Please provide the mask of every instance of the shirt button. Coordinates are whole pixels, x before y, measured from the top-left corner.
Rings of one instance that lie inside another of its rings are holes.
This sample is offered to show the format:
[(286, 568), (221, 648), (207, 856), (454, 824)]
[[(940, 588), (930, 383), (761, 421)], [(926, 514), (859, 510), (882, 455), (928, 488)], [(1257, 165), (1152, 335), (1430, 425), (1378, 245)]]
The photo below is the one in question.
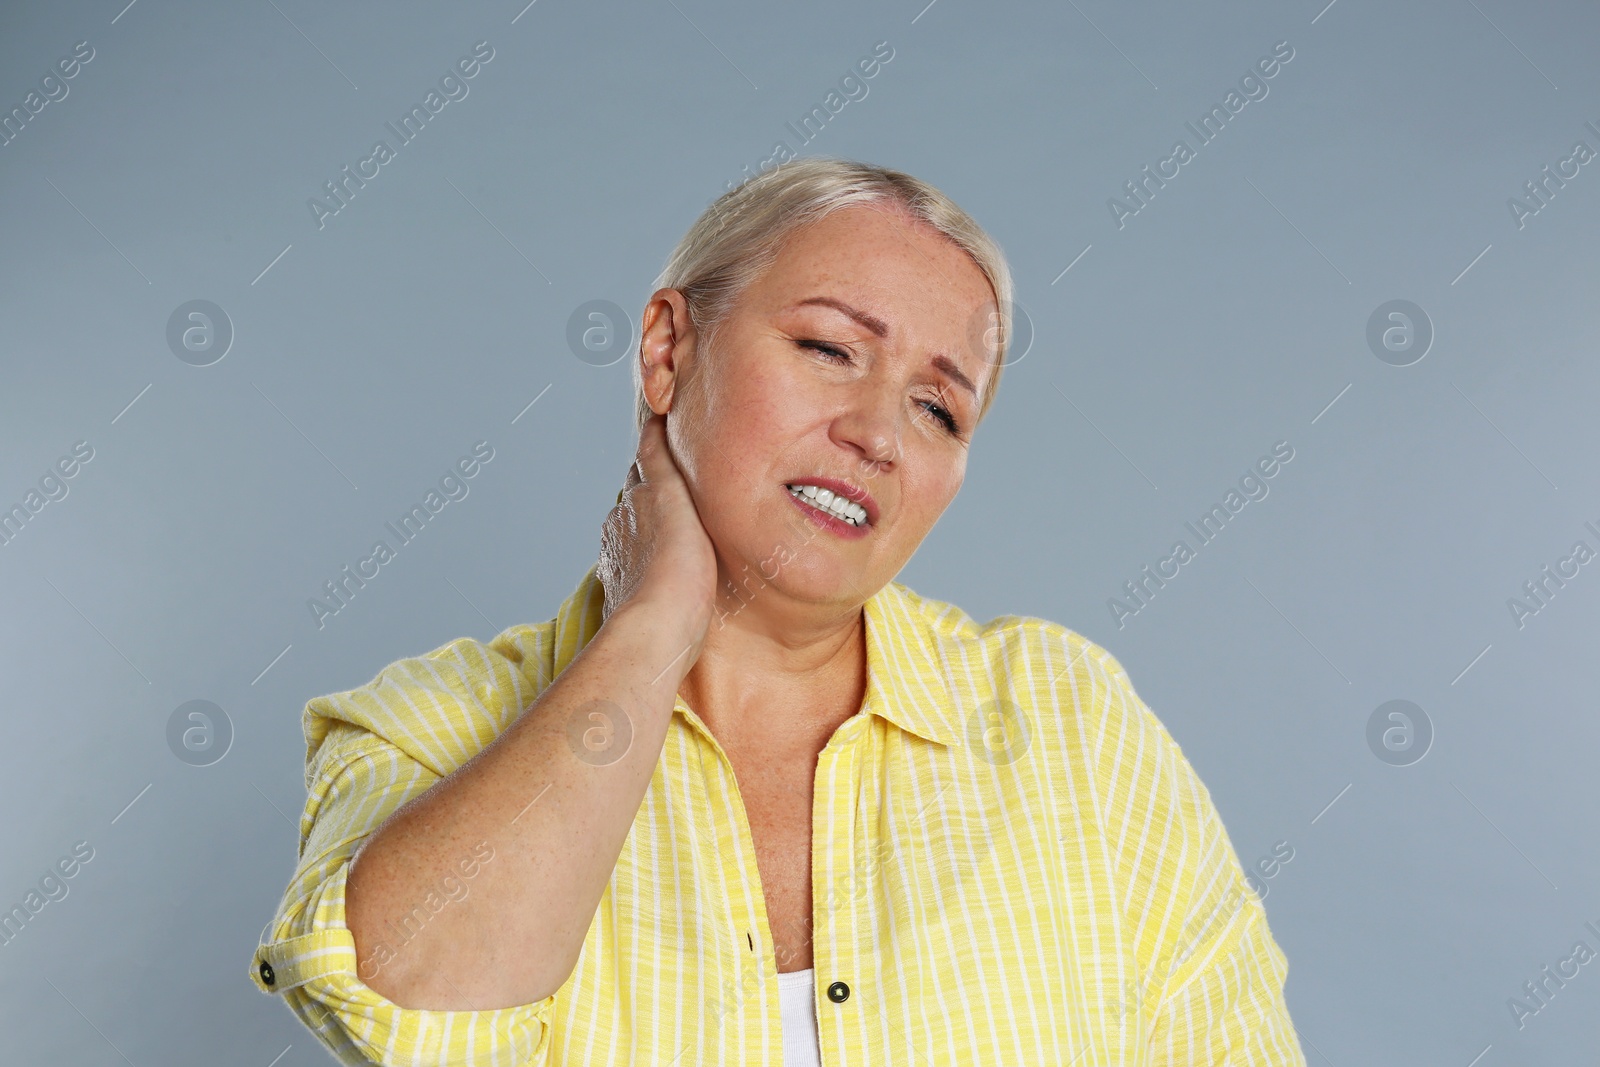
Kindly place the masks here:
[(849, 986), (845, 983), (841, 981), (837, 981), (829, 985), (827, 990), (827, 994), (830, 1000), (836, 1003), (841, 1003), (848, 999), (850, 992)]
[(260, 964), (259, 971), (262, 980), (266, 985), (271, 986), (275, 984), (275, 974), (273, 969), (268, 961), (262, 960)]

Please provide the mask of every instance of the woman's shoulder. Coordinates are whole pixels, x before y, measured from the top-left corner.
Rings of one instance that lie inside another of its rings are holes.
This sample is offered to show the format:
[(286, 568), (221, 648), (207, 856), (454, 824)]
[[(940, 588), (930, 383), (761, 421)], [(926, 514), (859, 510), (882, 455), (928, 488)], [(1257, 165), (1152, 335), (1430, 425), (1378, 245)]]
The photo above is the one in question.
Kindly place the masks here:
[(1050, 753), (1050, 760), (1095, 761), (1097, 777), (1117, 780), (1130, 762), (1139, 764), (1137, 778), (1146, 778), (1160, 765), (1181, 775), (1190, 770), (1179, 746), (1152, 709), (1142, 699), (1122, 663), (1110, 650), (1064, 623), (1037, 616), (1007, 613), (981, 621), (953, 603), (918, 594), (901, 587), (906, 604), (923, 620), (950, 684), (1028, 720), (1049, 743), (1058, 743), (1062, 750)]
[(325, 740), (335, 740), (353, 756), (371, 748), (373, 738), (396, 748), (437, 775), (446, 775), (477, 753), (514, 721), (548, 684), (553, 653), (555, 621), (510, 626), (486, 641), (469, 636), (457, 637), (425, 653), (396, 659), (361, 686), (316, 697), (306, 703), (302, 721), (309, 769)]
[(936, 642), (950, 650), (979, 657), (988, 668), (1004, 670), (1000, 677), (1012, 687), (1056, 688), (1095, 687), (1100, 690), (1125, 689), (1131, 694), (1132, 685), (1122, 664), (1108, 649), (1065, 624), (1042, 617), (1007, 613), (981, 621), (951, 602), (921, 595), (895, 582), (906, 604), (925, 621)]

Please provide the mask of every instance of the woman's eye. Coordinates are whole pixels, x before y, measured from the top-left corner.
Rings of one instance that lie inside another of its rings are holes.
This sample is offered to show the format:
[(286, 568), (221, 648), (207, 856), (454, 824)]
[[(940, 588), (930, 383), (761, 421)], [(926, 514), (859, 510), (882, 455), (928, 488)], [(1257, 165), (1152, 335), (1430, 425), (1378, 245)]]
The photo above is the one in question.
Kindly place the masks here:
[(931, 401), (923, 401), (922, 405), (924, 409), (935, 416), (951, 434), (959, 434), (959, 427), (954, 417), (947, 409)]
[[(920, 401), (921, 407), (938, 420), (950, 434), (959, 436), (961, 431), (960, 425), (950, 411), (935, 401)], [(852, 360), (849, 353), (835, 346), (815, 340), (798, 340), (796, 345), (823, 353), (833, 360), (847, 363)]]
[(834, 346), (819, 341), (804, 340), (797, 342), (799, 346), (812, 349), (829, 355), (833, 358), (849, 362), (850, 358), (848, 353)]

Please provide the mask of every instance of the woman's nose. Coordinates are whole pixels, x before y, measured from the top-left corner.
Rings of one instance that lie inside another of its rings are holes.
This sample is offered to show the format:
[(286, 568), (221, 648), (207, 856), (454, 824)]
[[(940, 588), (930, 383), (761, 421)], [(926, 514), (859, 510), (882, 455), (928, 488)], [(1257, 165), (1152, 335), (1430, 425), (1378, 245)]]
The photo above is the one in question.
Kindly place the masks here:
[(895, 464), (899, 449), (899, 433), (892, 416), (882, 402), (870, 403), (863, 401), (835, 422), (835, 438), (856, 451), (864, 474), (870, 476)]
[(855, 451), (864, 476), (873, 476), (883, 469), (891, 468), (897, 462), (903, 446), (905, 428), (902, 424), (909, 416), (905, 384), (888, 374), (865, 375), (848, 385), (849, 399), (844, 410), (839, 412), (833, 422), (832, 434), (836, 442)]
[(880, 432), (874, 434), (871, 439), (866, 459), (876, 467), (890, 464), (895, 460), (897, 453), (897, 446), (895, 441)]

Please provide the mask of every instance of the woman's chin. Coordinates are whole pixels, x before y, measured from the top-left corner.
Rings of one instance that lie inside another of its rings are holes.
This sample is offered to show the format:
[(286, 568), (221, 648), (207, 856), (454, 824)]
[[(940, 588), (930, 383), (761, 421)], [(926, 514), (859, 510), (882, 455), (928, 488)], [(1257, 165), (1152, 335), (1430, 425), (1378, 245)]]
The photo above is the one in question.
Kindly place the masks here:
[(747, 605), (765, 593), (776, 592), (791, 600), (820, 603), (833, 602), (871, 592), (864, 589), (858, 594), (863, 578), (842, 560), (808, 546), (793, 550), (780, 545), (764, 554), (756, 555), (730, 568), (724, 563), (723, 595), (735, 595)]

